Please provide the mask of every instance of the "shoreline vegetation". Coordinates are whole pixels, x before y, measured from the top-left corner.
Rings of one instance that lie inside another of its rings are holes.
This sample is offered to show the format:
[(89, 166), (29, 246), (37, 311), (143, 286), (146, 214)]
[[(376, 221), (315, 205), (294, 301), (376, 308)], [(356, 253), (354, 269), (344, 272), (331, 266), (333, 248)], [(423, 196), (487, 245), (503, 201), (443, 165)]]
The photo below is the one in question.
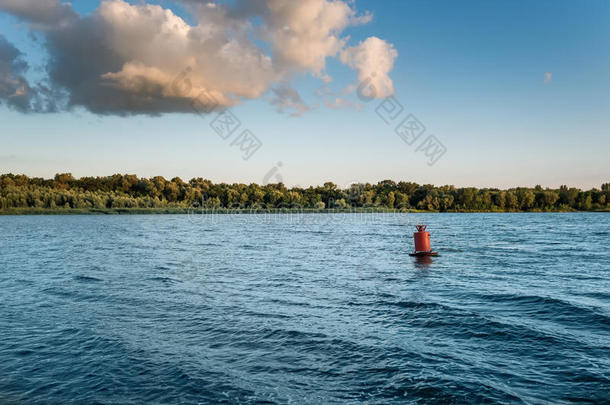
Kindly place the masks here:
[(169, 180), (159, 176), (150, 179), (118, 174), (105, 177), (84, 177), (77, 179), (68, 173), (54, 175), (54, 179), (32, 178), (24, 175), (0, 174), (0, 215), (137, 214), (210, 214), (379, 213), (470, 212), (541, 212), (610, 211), (610, 183), (601, 184), (600, 189), (583, 190), (562, 186), (558, 189), (521, 187), (504, 190), (493, 188), (458, 188), (451, 186), (420, 185), (412, 182), (397, 182), (386, 180), (376, 183), (351, 184), (348, 188), (342, 189), (333, 183), (327, 182), (323, 186), (303, 188), (287, 188), (283, 183), (256, 185), (216, 183), (198, 177), (186, 182), (177, 177)]

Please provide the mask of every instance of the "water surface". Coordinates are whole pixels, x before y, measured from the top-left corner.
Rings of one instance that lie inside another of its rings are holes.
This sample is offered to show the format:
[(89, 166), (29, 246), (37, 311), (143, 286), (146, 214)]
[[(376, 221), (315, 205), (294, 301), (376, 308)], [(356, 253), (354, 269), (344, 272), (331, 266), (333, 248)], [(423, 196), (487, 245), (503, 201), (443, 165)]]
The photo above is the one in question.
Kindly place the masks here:
[[(235, 215), (193, 216), (0, 216), (0, 402), (36, 404), (93, 403), (329, 403), (510, 402), (540, 403), (603, 402), (610, 398), (610, 214), (577, 213), (573, 214), (311, 214), (307, 217)], [(428, 223), (433, 246), (442, 256), (425, 262), (411, 258), (413, 223)]]

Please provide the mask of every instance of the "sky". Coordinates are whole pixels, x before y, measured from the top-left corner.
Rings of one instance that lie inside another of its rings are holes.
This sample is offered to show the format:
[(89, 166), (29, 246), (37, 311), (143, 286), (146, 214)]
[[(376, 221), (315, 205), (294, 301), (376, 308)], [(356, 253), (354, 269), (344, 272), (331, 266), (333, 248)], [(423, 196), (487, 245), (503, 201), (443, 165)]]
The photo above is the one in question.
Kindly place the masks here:
[(290, 186), (320, 185), (329, 180), (343, 187), (355, 182), (410, 181), (426, 184), (506, 188), (520, 186), (558, 187), (563, 184), (588, 189), (610, 181), (610, 2), (603, 0), (575, 1), (539, 1), (329, 0), (173, 1), (73, 0), (71, 4), (57, 0), (0, 0), (0, 171), (48, 178), (66, 171), (78, 177), (128, 173), (146, 177), (202, 177), (217, 182), (265, 183), (281, 181)]

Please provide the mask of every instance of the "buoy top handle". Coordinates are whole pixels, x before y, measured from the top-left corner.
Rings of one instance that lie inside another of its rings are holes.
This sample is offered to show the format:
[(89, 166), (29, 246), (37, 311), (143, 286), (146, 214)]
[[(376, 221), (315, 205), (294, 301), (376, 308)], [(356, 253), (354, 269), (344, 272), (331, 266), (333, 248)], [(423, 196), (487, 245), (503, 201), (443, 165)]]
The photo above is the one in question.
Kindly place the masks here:
[(427, 226), (428, 225), (415, 225), (417, 229), (418, 232), (424, 232), (426, 230)]

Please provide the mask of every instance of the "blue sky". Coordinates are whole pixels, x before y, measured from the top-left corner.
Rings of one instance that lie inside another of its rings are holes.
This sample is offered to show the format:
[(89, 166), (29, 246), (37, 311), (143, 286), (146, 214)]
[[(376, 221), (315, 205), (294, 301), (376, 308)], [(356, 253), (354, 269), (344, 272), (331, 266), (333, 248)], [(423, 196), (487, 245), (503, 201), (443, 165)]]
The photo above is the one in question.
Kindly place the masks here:
[[(133, 173), (141, 176), (204, 177), (217, 182), (260, 182), (279, 161), (282, 165), (278, 172), (286, 185), (316, 185), (330, 180), (342, 186), (352, 182), (375, 182), (386, 179), (480, 187), (544, 186), (555, 187), (564, 184), (590, 189), (610, 180), (610, 165), (608, 161), (610, 112), (610, 3), (603, 1), (398, 1), (357, 0), (354, 6), (361, 14), (369, 10), (374, 17), (370, 23), (346, 28), (343, 36), (349, 36), (348, 45), (355, 45), (373, 35), (392, 44), (398, 53), (391, 75), (397, 100), (404, 108), (403, 116), (414, 114), (427, 128), (420, 141), (433, 133), (447, 150), (433, 166), (416, 145), (407, 145), (394, 131), (394, 127), (381, 119), (374, 109), (384, 100), (361, 101), (352, 96), (352, 101), (363, 107), (335, 109), (325, 107), (315, 92), (325, 84), (310, 74), (296, 74), (291, 83), (311, 109), (297, 118), (280, 112), (269, 102), (270, 94), (235, 105), (231, 111), (264, 145), (246, 162), (239, 150), (217, 135), (209, 125), (216, 115), (166, 114), (159, 117), (96, 115), (81, 108), (59, 113), (21, 113), (0, 105), (0, 171), (48, 177), (58, 172), (71, 172), (76, 176)], [(0, 33), (24, 53), (31, 67), (27, 78), (44, 77), (43, 65), (48, 55), (41, 43), (34, 41), (28, 31), (28, 24), (0, 12)], [(328, 59), (326, 72), (334, 79), (328, 86), (337, 92), (357, 82), (357, 73), (334, 59)], [(98, 1), (73, 0), (73, 8), (80, 13), (90, 13), (98, 7)], [(186, 12), (172, 4), (157, 2), (186, 18)]]

